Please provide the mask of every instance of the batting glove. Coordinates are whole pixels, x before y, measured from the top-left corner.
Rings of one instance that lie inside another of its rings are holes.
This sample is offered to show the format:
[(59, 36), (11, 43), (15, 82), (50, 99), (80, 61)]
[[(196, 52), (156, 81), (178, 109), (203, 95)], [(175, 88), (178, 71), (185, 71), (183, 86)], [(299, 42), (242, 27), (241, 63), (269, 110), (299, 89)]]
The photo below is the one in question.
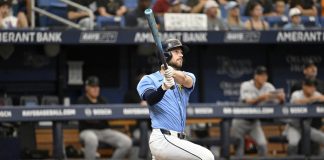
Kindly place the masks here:
[(165, 72), (164, 76), (168, 78), (170, 78), (174, 76), (174, 71), (173, 67), (169, 66), (168, 67), (167, 71), (166, 69)]
[(167, 90), (171, 88), (171, 87), (175, 85), (174, 78), (172, 77), (164, 77), (163, 82), (162, 88), (163, 90)]

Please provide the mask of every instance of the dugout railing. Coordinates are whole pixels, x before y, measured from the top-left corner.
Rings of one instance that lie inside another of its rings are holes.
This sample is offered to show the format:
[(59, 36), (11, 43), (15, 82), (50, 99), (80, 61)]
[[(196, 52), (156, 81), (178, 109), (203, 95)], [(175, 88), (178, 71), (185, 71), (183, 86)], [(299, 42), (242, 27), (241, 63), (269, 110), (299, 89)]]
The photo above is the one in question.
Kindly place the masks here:
[[(0, 108), (0, 122), (21, 122), (44, 121), (53, 121), (53, 127), (54, 157), (61, 160), (64, 156), (63, 152), (62, 129), (62, 122), (75, 120), (110, 119), (135, 119), (142, 122), (140, 126), (142, 133), (147, 133), (146, 121), (149, 120), (149, 113), (148, 108), (137, 105), (113, 104), (108, 105), (75, 105), (69, 107), (63, 106), (41, 106), (28, 108), (24, 107), (4, 107)], [(214, 104), (191, 104), (187, 109), (188, 118), (221, 118), (220, 128), (221, 132), (220, 140), (221, 150), (221, 158), (230, 159), (229, 151), (231, 138), (230, 137), (230, 124), (232, 118), (253, 118), (264, 119), (297, 118), (301, 118), (302, 123), (302, 148), (303, 158), (311, 158), (310, 135), (310, 128), (307, 119), (324, 116), (324, 106), (319, 105), (303, 106), (297, 106), (287, 105), (279, 106), (275, 105), (263, 106), (237, 106), (239, 105), (231, 106), (232, 105), (221, 106)], [(148, 153), (148, 134), (141, 134), (140, 144), (142, 153)]]

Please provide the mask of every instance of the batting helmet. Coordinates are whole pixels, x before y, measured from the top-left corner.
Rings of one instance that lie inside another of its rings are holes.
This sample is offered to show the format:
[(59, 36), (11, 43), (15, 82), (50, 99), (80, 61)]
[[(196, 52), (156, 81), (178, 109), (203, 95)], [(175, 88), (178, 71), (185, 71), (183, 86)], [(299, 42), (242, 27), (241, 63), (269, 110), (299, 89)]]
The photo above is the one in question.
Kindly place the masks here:
[(172, 56), (172, 54), (173, 53), (169, 52), (176, 48), (179, 48), (180, 47), (184, 53), (186, 53), (190, 50), (189, 49), (186, 45), (184, 45), (179, 41), (181, 40), (175, 39), (168, 39), (162, 43), (163, 50), (165, 51), (164, 54), (165, 57), (167, 62), (171, 60)]

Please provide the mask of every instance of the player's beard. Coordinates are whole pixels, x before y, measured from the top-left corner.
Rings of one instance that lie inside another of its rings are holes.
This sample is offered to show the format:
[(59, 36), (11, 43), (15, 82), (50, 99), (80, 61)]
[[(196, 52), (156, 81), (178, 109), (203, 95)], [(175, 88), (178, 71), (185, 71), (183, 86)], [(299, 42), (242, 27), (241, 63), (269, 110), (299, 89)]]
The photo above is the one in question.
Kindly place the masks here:
[(176, 60), (176, 62), (170, 61), (168, 62), (168, 66), (169, 65), (174, 68), (174, 69), (179, 70), (182, 68), (183, 62), (183, 58), (182, 60), (181, 58), (182, 62), (177, 62), (180, 60)]

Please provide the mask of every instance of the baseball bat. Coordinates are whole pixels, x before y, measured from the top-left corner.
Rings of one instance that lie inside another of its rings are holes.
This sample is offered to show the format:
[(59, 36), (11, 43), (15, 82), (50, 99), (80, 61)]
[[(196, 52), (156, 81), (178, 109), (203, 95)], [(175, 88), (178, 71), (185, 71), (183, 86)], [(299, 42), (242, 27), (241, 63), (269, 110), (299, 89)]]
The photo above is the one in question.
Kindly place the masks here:
[(150, 8), (145, 10), (145, 15), (147, 20), (152, 34), (156, 45), (158, 49), (158, 56), (165, 68), (166, 69), (168, 69), (168, 65), (167, 64), (164, 56), (164, 52), (162, 46), (162, 44), (157, 27), (156, 21), (152, 9), (151, 10)]
[[(154, 14), (152, 10), (152, 9), (149, 8), (144, 11), (144, 12), (150, 28), (152, 34), (156, 45), (158, 49), (158, 53), (157, 53), (159, 58), (164, 66), (164, 69), (168, 69), (168, 65), (167, 65), (162, 46), (162, 44), (157, 27), (157, 26)], [(172, 86), (171, 89), (174, 89), (174, 86)]]

